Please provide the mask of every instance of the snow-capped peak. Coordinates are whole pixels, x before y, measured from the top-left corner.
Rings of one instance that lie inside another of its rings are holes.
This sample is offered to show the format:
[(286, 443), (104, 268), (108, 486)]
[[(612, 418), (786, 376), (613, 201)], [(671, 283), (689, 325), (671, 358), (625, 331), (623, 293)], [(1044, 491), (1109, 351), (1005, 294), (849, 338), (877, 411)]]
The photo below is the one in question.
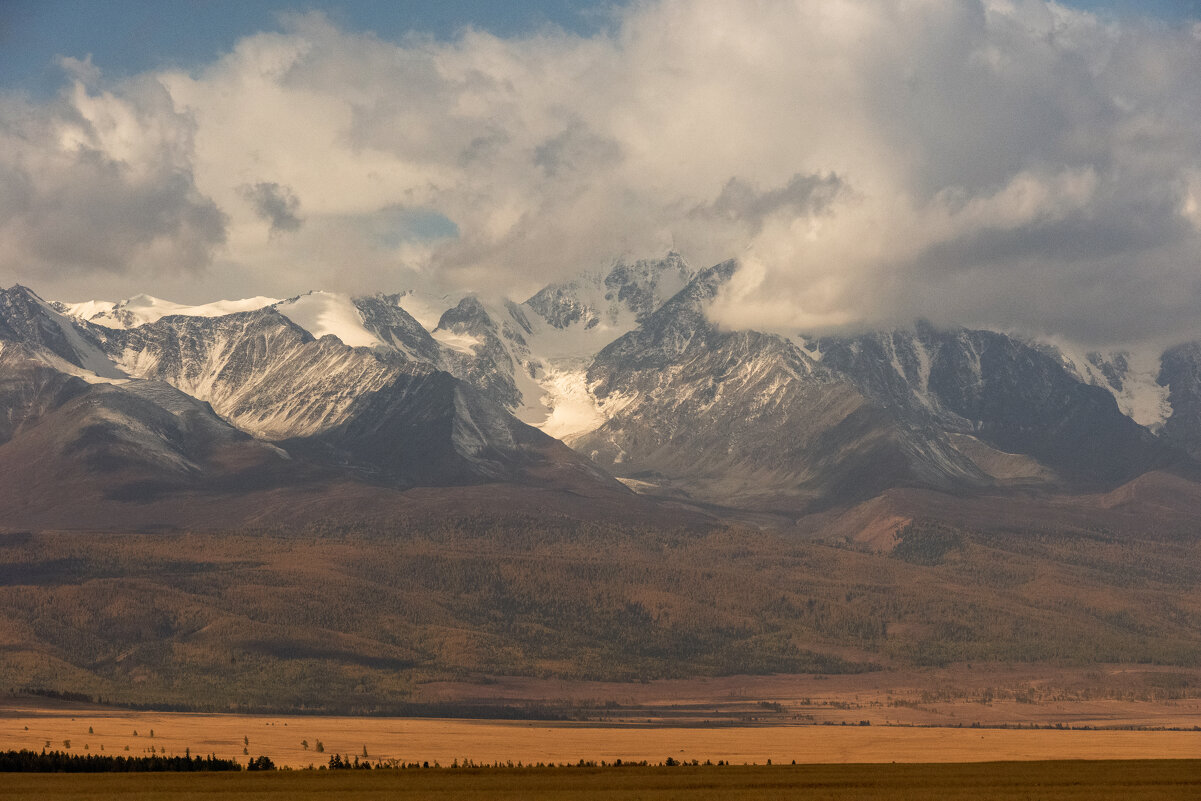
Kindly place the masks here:
[(365, 326), (361, 312), (349, 296), (323, 291), (312, 291), (303, 295), (276, 303), (275, 308), (283, 315), (318, 339), (327, 335), (334, 335), (345, 344), (352, 347), (388, 347), (379, 337)]
[(155, 322), (165, 316), (178, 315), (200, 317), (217, 317), (235, 313), (256, 310), (277, 303), (278, 299), (261, 296), (234, 300), (223, 300), (197, 305), (182, 304), (145, 294), (139, 294), (115, 303), (98, 299), (74, 303), (57, 303), (56, 308), (67, 315), (112, 329), (128, 329)]

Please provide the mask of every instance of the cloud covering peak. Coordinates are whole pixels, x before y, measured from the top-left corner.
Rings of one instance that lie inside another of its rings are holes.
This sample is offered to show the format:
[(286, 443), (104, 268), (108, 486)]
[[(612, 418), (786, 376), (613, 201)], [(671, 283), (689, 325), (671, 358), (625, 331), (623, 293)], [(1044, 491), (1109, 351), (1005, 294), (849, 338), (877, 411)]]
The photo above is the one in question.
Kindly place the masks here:
[(418, 275), (446, 286), (518, 296), (621, 255), (643, 256), (675, 247), (699, 267), (737, 255), (744, 266), (711, 310), (726, 326), (808, 331), (905, 323), (913, 319), (1023, 329), (1097, 344), (1201, 335), (1201, 33), (1196, 29), (1130, 19), (1108, 20), (1041, 0), (851, 0), (729, 3), (722, 0), (661, 0), (628, 6), (612, 29), (587, 37), (550, 29), (512, 40), (469, 29), (449, 42), (413, 36), (395, 42), (341, 29), (319, 14), (288, 16), (281, 32), (256, 34), (198, 73), (164, 71), (107, 86), (91, 62), (72, 62), (72, 85), (50, 104), (5, 98), (0, 113), (0, 271), (62, 297), (85, 292), (105, 281), (129, 281), (107, 295), (143, 289), (187, 295), (290, 294), (313, 287), (358, 291), (397, 287)]

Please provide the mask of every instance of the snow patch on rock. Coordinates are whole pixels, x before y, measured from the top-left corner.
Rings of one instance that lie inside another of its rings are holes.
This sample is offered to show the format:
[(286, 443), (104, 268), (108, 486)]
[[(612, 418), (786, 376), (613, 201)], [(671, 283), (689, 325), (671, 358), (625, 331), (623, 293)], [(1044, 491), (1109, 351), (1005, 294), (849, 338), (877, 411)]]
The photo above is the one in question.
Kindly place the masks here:
[(550, 414), (537, 425), (547, 434), (570, 444), (573, 439), (599, 428), (607, 419), (587, 387), (587, 369), (548, 369), (540, 376), (539, 383), (545, 394), (541, 401)]
[(451, 296), (416, 290), (409, 290), (402, 293), (399, 299), (398, 305), (421, 324), (428, 331), (433, 332), (437, 327), (442, 314), (457, 304), (459, 299)]
[(1052, 340), (1049, 344), (1057, 351), (1065, 368), (1084, 383), (1104, 388), (1113, 395), (1121, 411), (1136, 422), (1154, 431), (1160, 429), (1172, 413), (1168, 387), (1159, 384), (1160, 358), (1157, 353), (1134, 350), (1088, 351), (1063, 340)]
[[(456, 333), (447, 329), (436, 328), (431, 330), (431, 336), (442, 345), (452, 350), (470, 355), (475, 355), (476, 348), (484, 342), (478, 337), (464, 333)], [(422, 320), (413, 315), (420, 322)], [(404, 309), (412, 315), (411, 311)]]

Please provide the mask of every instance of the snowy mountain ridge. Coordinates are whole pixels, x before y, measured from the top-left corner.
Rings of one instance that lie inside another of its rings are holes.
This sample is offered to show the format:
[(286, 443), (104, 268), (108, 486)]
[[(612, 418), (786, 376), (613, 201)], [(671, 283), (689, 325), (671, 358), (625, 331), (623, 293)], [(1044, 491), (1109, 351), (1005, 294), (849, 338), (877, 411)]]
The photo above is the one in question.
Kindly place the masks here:
[[(521, 419), (567, 441), (600, 427), (607, 417), (585, 380), (588, 367), (601, 350), (631, 330), (688, 284), (694, 272), (674, 251), (662, 259), (615, 263), (608, 273), (586, 272), (570, 281), (549, 285), (522, 303), (475, 300), (455, 314), (463, 299), (414, 289), (362, 298), (316, 290), (283, 301), (263, 296), (186, 305), (142, 294), (120, 301), (48, 302), (53, 312), (110, 329), (127, 330), (156, 322), (166, 316), (215, 317), (272, 307), (315, 338), (332, 335), (348, 346), (389, 350), (448, 371), (493, 392)], [(1056, 358), (1080, 381), (1111, 393), (1124, 415), (1153, 431), (1160, 431), (1173, 412), (1167, 384), (1161, 382), (1161, 355), (1143, 350), (1117, 349), (1104, 352), (1086, 349), (1057, 338), (1025, 340)], [(412, 326), (402, 336), (373, 329), (364, 319), (363, 304), (381, 301), (408, 313), (434, 342), (420, 341), (415, 349)], [(915, 363), (902, 365), (885, 344), (885, 355), (898, 376), (914, 379), (915, 397), (928, 407), (928, 359), (919, 340), (913, 340)], [(125, 373), (84, 342), (77, 349), (85, 363), (76, 365), (79, 376), (91, 381), (122, 380)], [(822, 341), (797, 336), (803, 352), (815, 362), (823, 358)]]
[[(515, 419), (500, 404), (441, 369), (442, 351), (426, 330), (396, 304), (397, 295), (350, 299), (320, 292), (253, 310), (220, 315), (167, 315), (132, 328), (106, 327), (67, 316), (23, 286), (0, 291), (0, 341), (5, 343), (0, 382), (18, 441), (47, 425), (97, 443), (104, 455), (96, 468), (114, 453), (137, 467), (130, 473), (100, 470), (86, 480), (121, 480), (153, 470), (123, 432), (161, 432), (173, 441), (199, 435), (197, 458), (185, 457), (177, 483), (217, 481), (231, 466), (203, 455), (215, 447), (228, 452), (225, 442), (241, 442), (239, 463), (296, 459), (291, 467), (271, 467), (271, 473), (286, 482), (304, 481), (314, 467), (401, 487), (423, 485), (446, 486), (494, 481), (626, 492), (619, 484), (555, 440)], [(62, 404), (60, 388), (85, 386), (84, 373), (114, 385), (121, 416), (101, 415), (100, 422), (80, 423), (99, 414), (89, 401), (64, 416), (43, 413)], [(207, 414), (213, 423), (202, 430), (190, 425), (170, 435), (166, 421)], [(45, 458), (69, 465), (80, 446), (69, 441), (49, 449)], [(144, 454), (176, 452), (180, 446), (148, 440)], [(157, 487), (154, 479), (136, 479), (133, 486)], [(151, 489), (116, 489), (120, 493), (146, 494)], [(320, 336), (291, 321), (288, 311)], [(171, 398), (189, 398), (188, 408)]]
[(165, 316), (176, 315), (206, 317), (216, 317), (239, 312), (256, 310), (279, 302), (275, 299), (261, 296), (235, 300), (221, 300), (199, 305), (185, 305), (143, 294), (139, 294), (118, 302), (96, 300), (74, 303), (54, 302), (55, 311), (108, 328), (127, 329), (154, 322)]
[[(783, 509), (866, 497), (894, 486), (923, 486), (955, 492), (1009, 486), (1102, 487), (1201, 453), (1201, 349), (1175, 348), (1159, 357), (1116, 350), (1104, 353), (989, 331), (936, 328), (920, 321), (913, 328), (823, 338), (722, 330), (708, 320), (707, 307), (740, 266), (733, 260), (696, 272), (676, 253), (626, 264), (545, 287), (523, 302), (439, 295), (419, 290), (355, 297), (317, 290), (283, 300), (260, 298), (186, 306), (141, 295), (123, 302), (47, 303), (10, 290), (6, 318), (16, 340), (34, 345), (42, 361), (96, 381), (161, 381), (211, 406), (216, 415), (245, 434), (283, 447), (411, 476), (420, 474), (425, 438), (415, 420), (443, 420), (437, 456), (478, 476), (507, 475), (504, 464), (529, 441), (518, 420), (576, 449), (586, 461), (644, 491), (744, 507), (766, 504)], [(379, 448), (377, 440), (408, 450), (403, 458)]]

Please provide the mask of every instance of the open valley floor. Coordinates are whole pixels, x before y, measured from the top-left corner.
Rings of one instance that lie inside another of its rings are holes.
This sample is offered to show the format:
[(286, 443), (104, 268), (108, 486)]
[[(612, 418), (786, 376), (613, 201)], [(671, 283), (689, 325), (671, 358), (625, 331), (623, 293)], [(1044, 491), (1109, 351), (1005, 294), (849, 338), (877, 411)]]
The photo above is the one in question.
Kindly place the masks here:
[(334, 754), (384, 763), (475, 764), (572, 764), (591, 762), (725, 762), (736, 764), (875, 763), (961, 762), (1086, 759), (1201, 759), (1201, 730), (1180, 727), (1169, 730), (949, 727), (894, 725), (811, 725), (781, 722), (734, 725), (657, 725), (652, 721), (623, 723), (467, 720), (373, 717), (285, 716), (144, 712), (98, 708), (21, 708), (8, 705), (0, 716), (0, 749), (52, 750), (121, 756), (210, 755), (244, 761), (265, 754), (281, 767), (299, 768), (324, 766)]

